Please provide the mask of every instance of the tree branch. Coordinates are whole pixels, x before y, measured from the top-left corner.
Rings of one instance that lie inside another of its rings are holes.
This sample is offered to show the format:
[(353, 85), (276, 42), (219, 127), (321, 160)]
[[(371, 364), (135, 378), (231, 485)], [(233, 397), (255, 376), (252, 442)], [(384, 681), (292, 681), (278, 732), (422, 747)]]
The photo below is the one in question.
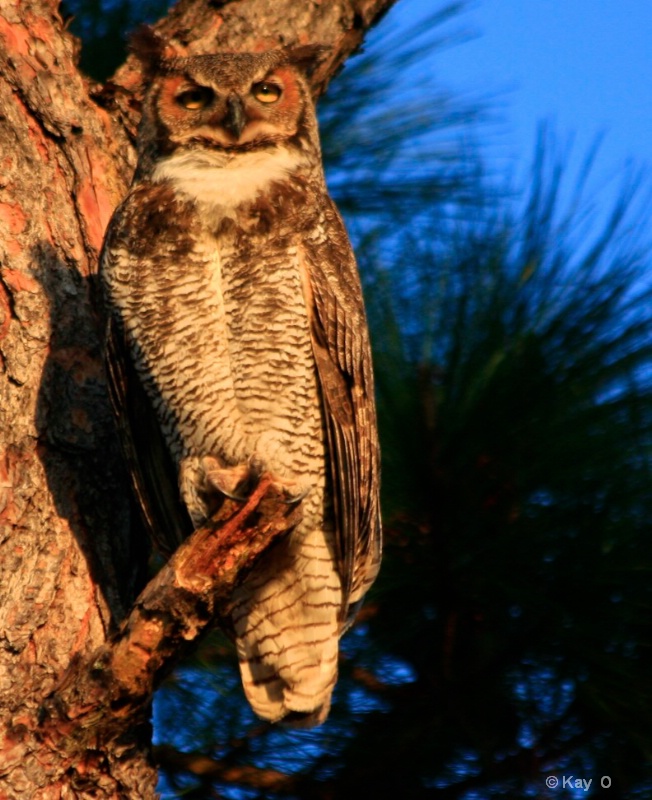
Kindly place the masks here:
[(267, 476), (263, 476), (258, 486), (245, 504), (227, 499), (209, 524), (197, 530), (177, 551), (140, 594), (127, 618), (113, 636), (88, 659), (74, 661), (57, 688), (42, 705), (40, 731), (54, 741), (75, 728), (75, 740), (88, 742), (89, 738), (106, 740), (120, 735), (134, 717), (148, 710), (154, 689), (201, 634), (217, 620), (227, 616), (229, 601), (234, 589), (264, 550), (298, 523), (301, 517), (301, 504), (289, 506)]

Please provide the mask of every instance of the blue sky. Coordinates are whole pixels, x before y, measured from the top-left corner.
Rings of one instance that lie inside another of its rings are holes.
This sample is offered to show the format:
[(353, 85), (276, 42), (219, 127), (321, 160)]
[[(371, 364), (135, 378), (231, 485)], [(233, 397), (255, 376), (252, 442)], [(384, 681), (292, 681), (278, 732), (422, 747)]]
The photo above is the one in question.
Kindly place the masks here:
[[(573, 153), (580, 157), (600, 133), (604, 135), (597, 166), (601, 176), (617, 175), (628, 160), (652, 170), (652, 0), (470, 0), (465, 11), (449, 24), (449, 30), (468, 33), (471, 39), (438, 53), (433, 60), (439, 82), (455, 91), (492, 98), (493, 123), (482, 131), (482, 140), (491, 163), (511, 164), (519, 171), (530, 161), (538, 123), (547, 119), (565, 143), (573, 136)], [(399, 0), (395, 11), (411, 17), (444, 5), (440, 0)]]

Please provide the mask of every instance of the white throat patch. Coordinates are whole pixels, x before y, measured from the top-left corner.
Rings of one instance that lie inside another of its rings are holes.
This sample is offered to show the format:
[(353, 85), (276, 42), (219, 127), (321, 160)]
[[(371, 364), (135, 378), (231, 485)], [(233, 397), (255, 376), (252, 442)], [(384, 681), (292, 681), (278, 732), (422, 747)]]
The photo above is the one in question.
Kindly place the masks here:
[(270, 183), (284, 179), (298, 168), (302, 161), (302, 156), (284, 147), (279, 147), (272, 151), (256, 151), (231, 154), (209, 151), (187, 151), (164, 158), (156, 165), (152, 177), (155, 182), (169, 180), (174, 188), (197, 202), (226, 210), (255, 199)]

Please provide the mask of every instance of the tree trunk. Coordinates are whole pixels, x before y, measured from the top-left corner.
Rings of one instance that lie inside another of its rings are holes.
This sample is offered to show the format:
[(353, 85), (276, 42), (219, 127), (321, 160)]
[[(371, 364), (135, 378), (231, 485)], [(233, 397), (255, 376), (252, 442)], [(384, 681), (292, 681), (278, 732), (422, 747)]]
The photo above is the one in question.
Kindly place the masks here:
[[(75, 67), (76, 41), (64, 29), (55, 0), (0, 0), (0, 397), (0, 798), (155, 797), (156, 774), (150, 762), (149, 704), (157, 676), (171, 667), (183, 648), (178, 644), (144, 669), (148, 676), (136, 703), (117, 690), (117, 671), (105, 667), (138, 627), (133, 618), (144, 607), (133, 601), (144, 583), (147, 555), (141, 536), (133, 532), (130, 495), (108, 403), (102, 363), (102, 316), (95, 303), (94, 278), (104, 231), (113, 210), (125, 192), (135, 164), (134, 141), (142, 83), (137, 61), (131, 57), (104, 88), (90, 83)], [(332, 48), (313, 80), (315, 95), (321, 93), (336, 70), (360, 43), (365, 31), (394, 0), (229, 0), (219, 3), (182, 0), (156, 29), (192, 54), (220, 50), (254, 50), (286, 44), (320, 42)]]

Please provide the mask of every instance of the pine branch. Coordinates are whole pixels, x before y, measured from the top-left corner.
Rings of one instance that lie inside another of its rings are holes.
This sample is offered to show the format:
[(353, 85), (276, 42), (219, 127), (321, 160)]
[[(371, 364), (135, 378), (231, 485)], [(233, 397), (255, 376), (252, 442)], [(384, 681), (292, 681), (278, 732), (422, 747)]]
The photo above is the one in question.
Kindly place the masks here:
[(169, 745), (163, 745), (154, 748), (154, 756), (158, 766), (171, 773), (189, 773), (205, 780), (217, 780), (234, 784), (240, 786), (278, 792), (286, 792), (291, 791), (296, 783), (296, 778), (274, 769), (257, 767), (252, 765), (237, 765), (227, 763), (223, 760), (205, 755), (197, 752), (185, 753)]

